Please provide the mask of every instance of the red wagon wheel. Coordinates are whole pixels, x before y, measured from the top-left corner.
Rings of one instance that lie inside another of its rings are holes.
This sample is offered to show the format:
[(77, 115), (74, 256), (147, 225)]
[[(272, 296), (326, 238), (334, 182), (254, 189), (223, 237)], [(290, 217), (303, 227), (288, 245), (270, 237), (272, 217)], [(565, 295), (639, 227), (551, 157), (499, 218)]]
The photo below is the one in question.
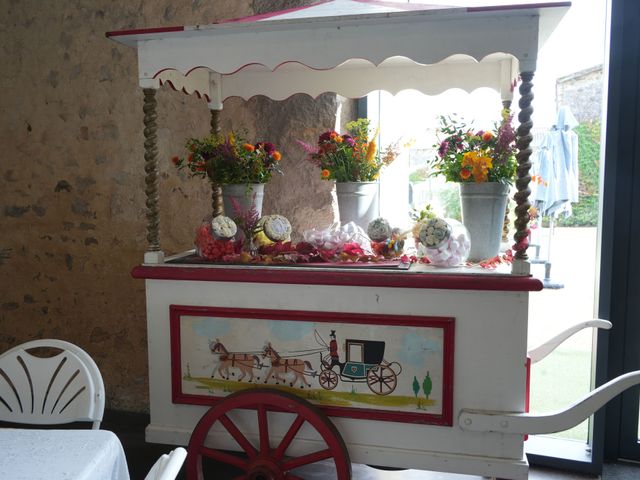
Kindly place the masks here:
[[(202, 465), (203, 456), (236, 467), (244, 472), (236, 479), (255, 480), (300, 480), (291, 470), (326, 459), (333, 459), (338, 480), (349, 480), (351, 476), (351, 464), (347, 450), (340, 434), (327, 417), (306, 400), (291, 394), (270, 389), (253, 389), (237, 392), (230, 395), (210, 409), (201, 419), (194, 430), (189, 443), (186, 467), (188, 480), (203, 480)], [(287, 451), (298, 432), (306, 422), (322, 437), (326, 447), (317, 451), (299, 456), (287, 456)], [(239, 429), (227, 414), (237, 409), (256, 409), (260, 445), (254, 446)], [(205, 445), (205, 441), (211, 429), (217, 423), (221, 424), (243, 450), (243, 456), (231, 454)], [(294, 413), (296, 416), (282, 439), (278, 442), (271, 442), (267, 415), (269, 411)]]
[(323, 370), (319, 376), (319, 383), (321, 387), (327, 390), (333, 390), (338, 384), (338, 375), (332, 370)]
[(395, 372), (389, 367), (385, 365), (379, 365), (370, 369), (367, 373), (367, 384), (372, 392), (379, 395), (387, 395), (395, 390), (397, 383), (397, 377)]

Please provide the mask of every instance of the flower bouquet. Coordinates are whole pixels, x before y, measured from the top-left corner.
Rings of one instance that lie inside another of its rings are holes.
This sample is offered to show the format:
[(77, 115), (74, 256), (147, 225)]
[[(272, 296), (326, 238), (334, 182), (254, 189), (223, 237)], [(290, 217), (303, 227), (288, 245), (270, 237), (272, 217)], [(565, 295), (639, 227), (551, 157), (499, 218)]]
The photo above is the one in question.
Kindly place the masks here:
[(503, 110), (501, 121), (494, 126), (493, 130), (481, 130), (474, 132), (464, 122), (452, 117), (441, 116), (439, 132), (447, 136), (434, 146), (437, 150), (437, 156), (432, 161), (433, 175), (443, 175), (448, 182), (466, 182), (470, 183), (495, 182), (511, 184), (515, 176), (517, 164), (515, 157), (515, 132), (512, 125), (512, 114), (507, 110)]
[(376, 181), (383, 167), (392, 163), (397, 156), (396, 145), (390, 145), (381, 153), (377, 147), (375, 138), (377, 133), (370, 134), (370, 120), (361, 118), (347, 124), (347, 133), (340, 134), (332, 130), (324, 132), (318, 137), (317, 148), (308, 145), (303, 142), (299, 142), (307, 152), (309, 161), (320, 168), (321, 178), (325, 180), (334, 180), (338, 182), (369, 182)]
[(467, 227), (471, 241), (470, 260), (475, 262), (494, 257), (499, 253), (510, 184), (512, 183), (516, 173), (517, 163), (515, 156), (515, 132), (511, 124), (512, 116), (508, 110), (503, 110), (501, 121), (496, 124), (492, 130), (473, 131), (464, 123), (451, 118), (441, 117), (440, 132), (447, 136), (433, 147), (438, 147), (438, 154), (432, 162), (433, 171), (432, 175), (443, 175), (447, 181), (459, 183), (463, 224)]
[(212, 183), (221, 185), (236, 184), (260, 184), (268, 182), (274, 173), (282, 173), (279, 167), (281, 154), (271, 142), (250, 143), (239, 133), (230, 133), (226, 135), (219, 135), (213, 134), (202, 139), (194, 138), (187, 139), (186, 148), (189, 153), (186, 159), (175, 155), (172, 159), (173, 164), (179, 169), (187, 169), (192, 177), (208, 178)]

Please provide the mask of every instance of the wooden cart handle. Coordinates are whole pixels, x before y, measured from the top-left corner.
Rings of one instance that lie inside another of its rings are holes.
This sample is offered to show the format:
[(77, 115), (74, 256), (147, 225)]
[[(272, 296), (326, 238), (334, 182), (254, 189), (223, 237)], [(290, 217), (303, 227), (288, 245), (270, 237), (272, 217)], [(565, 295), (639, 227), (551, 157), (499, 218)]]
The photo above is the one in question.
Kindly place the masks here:
[(551, 353), (561, 344), (570, 337), (583, 329), (592, 327), (606, 329), (611, 329), (612, 325), (609, 321), (601, 319), (595, 319), (578, 323), (570, 327), (544, 343), (528, 352), (528, 356), (531, 360), (532, 365), (543, 359)]
[(602, 385), (565, 409), (548, 414), (537, 415), (525, 413), (510, 413), (462, 409), (458, 421), (460, 427), (464, 430), (484, 432), (495, 432), (507, 434), (543, 434), (564, 431), (577, 425), (603, 406), (614, 397), (631, 387), (640, 384), (640, 370), (622, 375)]

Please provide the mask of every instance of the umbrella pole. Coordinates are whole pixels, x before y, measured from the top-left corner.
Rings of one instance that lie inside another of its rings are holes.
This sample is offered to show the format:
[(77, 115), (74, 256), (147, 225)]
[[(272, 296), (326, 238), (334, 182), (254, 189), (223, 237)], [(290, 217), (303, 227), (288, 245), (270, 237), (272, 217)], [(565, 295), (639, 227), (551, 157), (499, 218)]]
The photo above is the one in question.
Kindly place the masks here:
[(554, 233), (555, 229), (555, 216), (551, 215), (549, 218), (549, 230), (547, 252), (547, 260), (545, 263), (545, 275), (543, 281), (543, 288), (558, 289), (564, 288), (564, 284), (552, 281), (550, 277), (551, 269), (551, 253), (552, 237)]

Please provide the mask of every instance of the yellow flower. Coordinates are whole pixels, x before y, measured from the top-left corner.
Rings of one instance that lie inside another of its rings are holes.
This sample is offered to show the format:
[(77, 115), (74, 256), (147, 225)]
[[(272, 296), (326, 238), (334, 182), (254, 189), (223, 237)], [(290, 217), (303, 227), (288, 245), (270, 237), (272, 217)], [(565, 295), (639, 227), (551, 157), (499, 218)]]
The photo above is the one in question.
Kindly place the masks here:
[(492, 169), (492, 161), (490, 157), (486, 156), (482, 156), (479, 152), (472, 151), (470, 152), (466, 152), (463, 156), (462, 167), (471, 166), (474, 179), (476, 183), (486, 182), (488, 179), (488, 172), (491, 167)]
[(366, 160), (368, 163), (373, 164), (375, 160), (375, 156), (377, 147), (376, 144), (375, 140), (371, 140), (368, 145), (367, 147), (366, 156)]
[(229, 133), (228, 138), (229, 143), (233, 146), (235, 146), (236, 142), (235, 135), (233, 133)]

